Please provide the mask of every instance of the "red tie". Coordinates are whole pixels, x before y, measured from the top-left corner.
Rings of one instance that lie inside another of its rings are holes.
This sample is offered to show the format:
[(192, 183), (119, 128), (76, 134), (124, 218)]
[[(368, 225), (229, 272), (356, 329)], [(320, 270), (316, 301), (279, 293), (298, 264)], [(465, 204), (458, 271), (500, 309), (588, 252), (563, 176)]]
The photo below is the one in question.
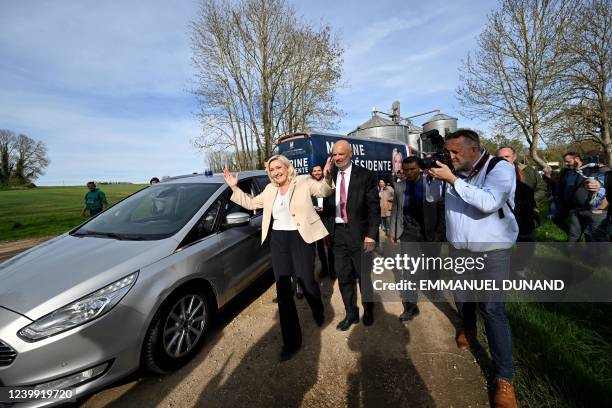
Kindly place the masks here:
[(346, 224), (348, 223), (348, 219), (346, 211), (346, 189), (344, 173), (345, 175), (344, 171), (340, 172), (341, 176), (340, 191), (340, 204), (341, 216), (344, 223)]

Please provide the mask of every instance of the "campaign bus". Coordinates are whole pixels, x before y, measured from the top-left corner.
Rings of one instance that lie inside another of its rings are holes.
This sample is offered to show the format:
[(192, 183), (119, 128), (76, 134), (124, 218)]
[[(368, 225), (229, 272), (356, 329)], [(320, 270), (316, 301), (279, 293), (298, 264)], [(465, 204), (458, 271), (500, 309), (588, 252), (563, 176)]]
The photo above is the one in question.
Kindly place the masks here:
[(278, 140), (278, 152), (286, 156), (292, 163), (298, 174), (308, 174), (314, 165), (324, 166), (328, 157), (332, 156), (332, 148), (335, 141), (346, 140), (351, 144), (353, 154), (352, 159), (353, 163), (374, 172), (378, 179), (383, 179), (388, 183), (393, 179), (392, 174), (396, 174), (401, 167), (401, 163), (404, 158), (412, 155), (412, 150), (407, 144), (397, 141), (374, 138), (351, 138), (344, 135), (310, 132), (296, 133), (283, 136)]

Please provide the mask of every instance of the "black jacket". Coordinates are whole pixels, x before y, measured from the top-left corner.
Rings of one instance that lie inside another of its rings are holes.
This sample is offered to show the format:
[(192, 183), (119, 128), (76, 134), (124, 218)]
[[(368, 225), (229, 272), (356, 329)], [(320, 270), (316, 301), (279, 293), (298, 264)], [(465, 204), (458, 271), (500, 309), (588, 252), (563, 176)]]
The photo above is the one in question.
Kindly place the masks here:
[[(348, 190), (346, 210), (350, 235), (356, 238), (356, 244), (361, 244), (366, 236), (379, 241), (380, 210), (379, 197), (377, 189), (377, 182), (376, 178), (372, 172), (366, 169), (353, 164), (351, 170), (351, 175)], [(335, 193), (324, 199), (324, 215), (327, 229), (332, 235), (335, 227), (336, 206), (335, 208)], [(332, 176), (335, 182), (339, 170), (335, 167)], [(336, 187), (338, 193), (340, 187), (339, 183)]]
[[(423, 240), (427, 242), (441, 242), (446, 240), (445, 233), (445, 215), (444, 200), (429, 203), (426, 199), (426, 185), (427, 181), (425, 176), (421, 176), (422, 182), (422, 202), (421, 206), (423, 213), (423, 227), (422, 225)], [(393, 206), (389, 220), (389, 234), (396, 238), (400, 238), (404, 230), (403, 221), (403, 214), (404, 198), (406, 187), (406, 181), (401, 181), (394, 184), (394, 197)]]

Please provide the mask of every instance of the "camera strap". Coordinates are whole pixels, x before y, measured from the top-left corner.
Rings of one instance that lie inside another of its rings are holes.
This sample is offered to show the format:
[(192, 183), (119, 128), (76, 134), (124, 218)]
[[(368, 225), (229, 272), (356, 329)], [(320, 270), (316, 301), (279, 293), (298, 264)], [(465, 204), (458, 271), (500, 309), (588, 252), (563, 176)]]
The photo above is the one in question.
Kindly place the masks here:
[[(504, 160), (506, 160), (500, 157), (493, 157), (489, 162), (489, 163), (485, 172), (485, 178), (499, 162)], [(517, 220), (519, 220), (518, 219), (515, 212), (513, 207), (511, 206), (509, 201), (507, 199), (506, 204)], [(498, 211), (499, 218), (502, 219), (505, 217), (503, 210), (503, 208), (499, 208)], [(518, 173), (516, 176), (518, 177)]]
[[(472, 168), (469, 173), (465, 178), (469, 180), (476, 176), (482, 169), (490, 156), (487, 152), (484, 152), (477, 162), (476, 163)], [(487, 170), (486, 175), (490, 171), (488, 167)]]

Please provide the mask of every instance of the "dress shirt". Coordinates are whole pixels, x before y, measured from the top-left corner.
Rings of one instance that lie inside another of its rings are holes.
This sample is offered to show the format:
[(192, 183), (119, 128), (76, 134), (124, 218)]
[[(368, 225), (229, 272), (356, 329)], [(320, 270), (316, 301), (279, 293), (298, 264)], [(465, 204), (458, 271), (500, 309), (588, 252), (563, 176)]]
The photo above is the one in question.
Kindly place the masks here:
[[(340, 190), (342, 177), (340, 169), (338, 171), (336, 181), (335, 201), (336, 211), (335, 223), (344, 223), (341, 215), (340, 202)], [(347, 169), (343, 170), (344, 174), (346, 195), (348, 201), (348, 192), (351, 173), (352, 167), (352, 162)]]
[(415, 222), (422, 226), (423, 222), (423, 179), (420, 175), (416, 181), (405, 180), (404, 203), (403, 209), (404, 221), (408, 223)]
[[(518, 225), (508, 203), (514, 208), (514, 199), (516, 184), (516, 174), (513, 165), (504, 160), (497, 163), (488, 175), (486, 169), (492, 157), (490, 157), (479, 172), (470, 178), (459, 178), (467, 174), (459, 174), (453, 186), (440, 180), (434, 180), (426, 184), (426, 198), (428, 202), (438, 201), (445, 197), (446, 232), (447, 240), (457, 249), (466, 249), (471, 251), (480, 252), (511, 248), (514, 244), (518, 235)], [(499, 208), (503, 211), (504, 217), (500, 219)], [(442, 194), (444, 187), (446, 192)]]

